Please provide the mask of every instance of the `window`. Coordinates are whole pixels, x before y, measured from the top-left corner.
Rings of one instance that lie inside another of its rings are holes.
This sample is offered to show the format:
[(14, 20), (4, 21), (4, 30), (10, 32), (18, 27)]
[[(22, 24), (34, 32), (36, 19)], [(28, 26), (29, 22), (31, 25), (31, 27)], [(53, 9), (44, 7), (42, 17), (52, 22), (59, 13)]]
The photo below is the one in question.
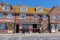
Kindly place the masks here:
[(38, 17), (38, 15), (34, 15), (34, 19), (37, 19)]
[(8, 19), (12, 19), (12, 14), (10, 12), (7, 16)]
[(5, 29), (5, 24), (1, 24), (0, 22), (0, 29)]
[(60, 21), (60, 16), (58, 18)]
[(20, 17), (20, 19), (26, 19), (26, 14), (21, 14)]
[(43, 8), (36, 8), (36, 11), (40, 13), (43, 12)]
[(28, 29), (29, 25), (28, 27), (28, 24), (22, 24), (22, 26), (26, 29)]
[(43, 15), (42, 18), (44, 20), (48, 19), (47, 18), (47, 15)]
[(0, 18), (3, 18), (3, 13), (0, 13)]
[(55, 20), (56, 18), (56, 16), (54, 15), (52, 15), (52, 19)]
[(3, 6), (2, 10), (3, 9), (5, 11), (6, 11), (10, 10), (10, 6)]
[(60, 29), (60, 24), (58, 24), (58, 29)]
[(28, 7), (22, 6), (20, 8), (21, 12), (27, 12), (28, 11)]

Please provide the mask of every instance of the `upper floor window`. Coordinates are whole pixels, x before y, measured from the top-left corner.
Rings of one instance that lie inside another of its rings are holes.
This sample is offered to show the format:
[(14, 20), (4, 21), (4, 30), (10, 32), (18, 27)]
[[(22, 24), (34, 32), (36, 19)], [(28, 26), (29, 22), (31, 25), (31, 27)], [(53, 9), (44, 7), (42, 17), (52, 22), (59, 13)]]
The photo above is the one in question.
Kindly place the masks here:
[(36, 10), (38, 13), (42, 13), (43, 12), (43, 8), (41, 7), (37, 7)]
[(1, 8), (5, 11), (6, 11), (10, 10), (10, 6), (4, 6)]
[(56, 18), (56, 16), (54, 15), (52, 15), (52, 19), (55, 20)]
[(21, 6), (20, 9), (21, 12), (27, 12), (28, 11), (28, 7), (24, 6)]
[(44, 20), (48, 19), (47, 18), (47, 15), (43, 15), (42, 18)]
[(3, 18), (3, 13), (0, 13), (0, 18)]
[(12, 19), (12, 14), (10, 12), (7, 16), (8, 19)]
[(0, 29), (5, 29), (5, 24), (1, 24), (0, 22)]
[(60, 16), (58, 16), (59, 21), (60, 20)]
[(22, 19), (26, 19), (26, 14), (20, 14), (20, 17), (18, 18)]
[(34, 15), (34, 19), (37, 19), (38, 17), (38, 15)]

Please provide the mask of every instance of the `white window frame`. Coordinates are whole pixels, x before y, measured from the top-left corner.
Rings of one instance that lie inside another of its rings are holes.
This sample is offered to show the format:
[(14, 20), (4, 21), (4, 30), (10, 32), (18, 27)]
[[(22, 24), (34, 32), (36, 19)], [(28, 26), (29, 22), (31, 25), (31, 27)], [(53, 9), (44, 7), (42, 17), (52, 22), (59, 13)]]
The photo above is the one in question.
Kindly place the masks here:
[[(8, 11), (10, 10), (10, 6), (5, 5), (1, 8), (3, 9), (1, 10)], [(6, 6), (7, 9), (5, 9)]]
[(36, 11), (39, 13), (42, 13), (43, 12), (43, 8), (41, 7), (36, 7)]
[(51, 16), (53, 21), (54, 20), (56, 19), (56, 16), (54, 15)]
[[(34, 14), (34, 19), (38, 19), (38, 15), (35, 15)], [(37, 16), (37, 18), (35, 18), (35, 16)]]
[(47, 20), (47, 15), (42, 15), (42, 19), (44, 20)]
[[(28, 11), (28, 7), (26, 6), (21, 6), (20, 9), (21, 12), (27, 12)], [(23, 9), (24, 7), (24, 11)]]
[(60, 16), (58, 16), (59, 21), (60, 20)]
[[(7, 15), (7, 19), (11, 19), (12, 19), (12, 13), (8, 13)], [(11, 18), (10, 18), (10, 17), (11, 17)]]
[(0, 14), (0, 19), (3, 18), (3, 13), (0, 13), (1, 15)]
[(26, 19), (26, 17), (25, 18), (21, 18), (22, 15), (25, 15), (26, 16), (26, 14), (20, 14), (19, 17), (19, 19)]
[[(0, 25), (3, 25), (3, 26), (0, 26), (0, 30), (4, 30), (5, 29), (5, 24), (4, 23), (0, 23)], [(1, 27), (3, 27), (2, 29)], [(3, 26), (4, 26), (4, 27)]]
[(60, 24), (58, 24), (58, 29), (60, 29)]

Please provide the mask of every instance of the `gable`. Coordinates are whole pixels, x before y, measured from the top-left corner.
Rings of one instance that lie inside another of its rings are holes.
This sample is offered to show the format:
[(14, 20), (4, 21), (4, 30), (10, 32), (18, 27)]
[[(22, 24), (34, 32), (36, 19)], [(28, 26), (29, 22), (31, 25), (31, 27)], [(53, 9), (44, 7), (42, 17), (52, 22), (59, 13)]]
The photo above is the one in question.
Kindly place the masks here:
[(50, 10), (49, 15), (60, 13), (60, 11), (59, 7), (55, 6), (57, 7), (54, 7)]

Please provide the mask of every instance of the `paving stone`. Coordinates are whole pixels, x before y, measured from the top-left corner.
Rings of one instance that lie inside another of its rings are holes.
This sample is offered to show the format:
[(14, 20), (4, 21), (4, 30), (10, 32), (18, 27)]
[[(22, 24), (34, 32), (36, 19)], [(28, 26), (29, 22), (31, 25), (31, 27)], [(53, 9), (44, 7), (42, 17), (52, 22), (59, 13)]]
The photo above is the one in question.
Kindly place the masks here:
[(4, 35), (6, 36), (2, 35), (0, 36), (0, 40), (60, 40), (60, 35), (56, 36), (51, 35), (47, 36), (36, 36), (38, 35), (34, 36), (32, 33), (31, 36), (27, 35), (29, 36), (21, 35), (15, 35), (17, 34), (13, 35), (15, 34), (11, 35), (10, 36), (8, 35)]

